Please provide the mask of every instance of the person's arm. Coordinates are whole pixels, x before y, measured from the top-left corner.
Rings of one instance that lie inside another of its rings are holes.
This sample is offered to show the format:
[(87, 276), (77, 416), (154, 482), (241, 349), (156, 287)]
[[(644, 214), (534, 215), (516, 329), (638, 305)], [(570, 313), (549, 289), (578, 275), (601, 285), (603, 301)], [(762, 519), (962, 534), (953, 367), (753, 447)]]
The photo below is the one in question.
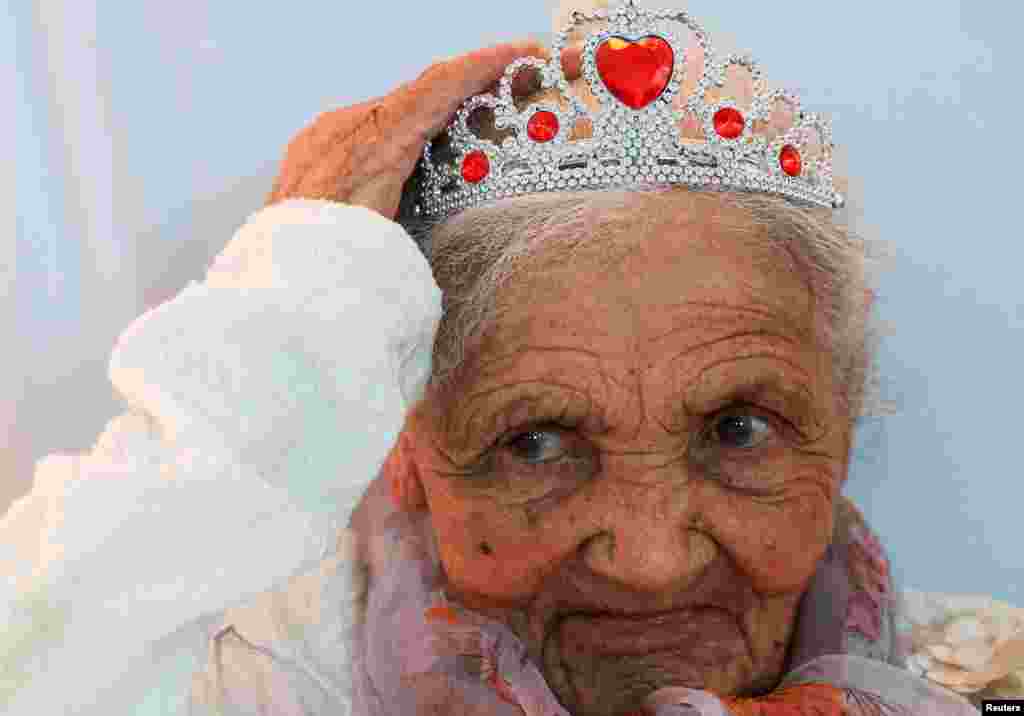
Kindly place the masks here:
[[(33, 490), (0, 521), (0, 543), (11, 566), (0, 594), (0, 713), (181, 713), (189, 691), (209, 694), (208, 671), (224, 664), (216, 651), (225, 641), (225, 610), (271, 590), (329, 557), (350, 510), (382, 462), (427, 374), (441, 298), (426, 261), (394, 219), (401, 192), (428, 138), (441, 129), (465, 98), (495, 84), (508, 64), (525, 54), (544, 54), (535, 42), (490, 47), (438, 64), (383, 98), (323, 114), (290, 143), (269, 202), (232, 240), (202, 283), (191, 283), (176, 298), (142, 316), (124, 332), (110, 362), (110, 379), (131, 407), (100, 439), (101, 448), (82, 456), (51, 456), (40, 463)], [(237, 676), (240, 683), (271, 705), (302, 695), (288, 691), (288, 677), (281, 672)], [(579, 55), (565, 57), (578, 76)]]
[(136, 713), (141, 704), (167, 705), (188, 695), (195, 674), (206, 666), (212, 633), (223, 626), (223, 610), (312, 569), (331, 554), (351, 508), (379, 468), (401, 426), (408, 403), (425, 382), (441, 298), (424, 258), (400, 226), (372, 211), (328, 201), (292, 200), (261, 210), (235, 235), (202, 283), (193, 282), (173, 299), (141, 316), (122, 334), (110, 361), (110, 379), (129, 406), (125, 414), (111, 421), (89, 454), (49, 457), (39, 463), (32, 492), (12, 505), (0, 524), (7, 584), (0, 585), (0, 714), (68, 713), (69, 707), (93, 706), (77, 713)]

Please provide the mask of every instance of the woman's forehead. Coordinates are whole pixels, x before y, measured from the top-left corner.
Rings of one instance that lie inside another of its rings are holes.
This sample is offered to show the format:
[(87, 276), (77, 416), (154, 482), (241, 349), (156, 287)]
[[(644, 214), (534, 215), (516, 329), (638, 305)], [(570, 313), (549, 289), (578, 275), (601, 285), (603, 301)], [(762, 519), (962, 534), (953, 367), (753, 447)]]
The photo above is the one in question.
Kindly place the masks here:
[(719, 229), (712, 223), (651, 226), (627, 243), (625, 250), (619, 245), (603, 256), (599, 244), (566, 260), (545, 267), (542, 254), (498, 293), (496, 320), (482, 353), (505, 354), (517, 344), (586, 346), (590, 350), (614, 352), (674, 352), (746, 331), (777, 335), (784, 340), (814, 342), (812, 298), (808, 287), (779, 250)]
[[(518, 275), (498, 296), (498, 313), (449, 401), (445, 401), (452, 425), (471, 431), (470, 413), (485, 422), (506, 404), (517, 405), (532, 401), (581, 401), (589, 406), (583, 413), (602, 416), (609, 425), (627, 426), (636, 422), (645, 410), (654, 411), (660, 420), (675, 423), (680, 406), (701, 410), (734, 391), (767, 392), (790, 407), (794, 419), (814, 419), (809, 405), (830, 400), (829, 357), (821, 352), (815, 337), (809, 290), (795, 273), (762, 248), (760, 254), (706, 232), (698, 234), (663, 234), (641, 243), (610, 266), (596, 255)], [(544, 409), (556, 413), (569, 407), (560, 403)]]

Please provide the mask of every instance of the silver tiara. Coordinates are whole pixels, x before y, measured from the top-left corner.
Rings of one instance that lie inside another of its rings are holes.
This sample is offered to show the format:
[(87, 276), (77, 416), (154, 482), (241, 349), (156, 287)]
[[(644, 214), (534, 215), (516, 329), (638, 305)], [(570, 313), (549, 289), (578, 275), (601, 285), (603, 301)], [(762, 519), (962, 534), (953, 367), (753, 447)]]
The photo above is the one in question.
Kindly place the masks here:
[[(425, 146), (421, 163), (423, 177), (413, 212), (440, 219), (487, 201), (531, 193), (600, 189), (650, 183), (682, 184), (708, 190), (763, 192), (826, 208), (841, 208), (845, 200), (833, 189), (831, 125), (824, 117), (801, 111), (798, 97), (790, 91), (768, 91), (757, 65), (748, 55), (730, 55), (717, 62), (707, 32), (685, 12), (641, 9), (635, 0), (625, 0), (615, 11), (573, 12), (572, 22), (554, 37), (549, 61), (526, 56), (507, 66), (497, 94), (480, 94), (465, 101), (440, 138), (449, 140), (448, 158), (437, 161), (432, 156), (432, 141)], [(589, 35), (582, 52), (582, 74), (601, 107), (593, 112), (572, 92), (562, 70), (561, 54), (571, 33), (581, 24), (606, 21), (605, 28)], [(557, 87), (567, 106), (541, 101), (519, 111), (513, 99), (512, 81), (523, 68), (535, 68), (542, 89)], [(674, 106), (685, 75), (685, 49), (676, 32), (680, 24), (689, 29), (703, 50), (703, 73), (682, 109)], [(708, 89), (725, 86), (727, 69), (734, 64), (747, 68), (753, 81), (753, 100), (748, 110), (729, 96), (713, 102), (705, 101)], [(777, 101), (788, 104), (794, 116), (793, 126), (775, 139), (754, 133), (753, 122), (768, 120)], [(470, 128), (469, 117), (482, 108), (493, 111), (495, 128), (510, 134), (500, 145), (476, 135)], [(704, 140), (684, 140), (680, 129), (688, 111), (703, 130)], [(575, 124), (584, 119), (592, 124), (592, 138), (570, 140)], [(816, 132), (821, 151), (813, 159), (806, 150)]]

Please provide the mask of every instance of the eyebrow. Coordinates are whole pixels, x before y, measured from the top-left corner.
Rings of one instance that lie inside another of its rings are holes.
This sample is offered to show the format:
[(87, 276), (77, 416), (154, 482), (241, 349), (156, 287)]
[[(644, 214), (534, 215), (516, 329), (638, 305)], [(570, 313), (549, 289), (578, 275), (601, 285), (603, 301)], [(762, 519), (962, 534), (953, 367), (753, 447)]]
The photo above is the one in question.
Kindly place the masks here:
[(445, 432), (459, 447), (477, 444), (483, 438), (496, 438), (505, 425), (511, 426), (564, 418), (586, 424), (588, 430), (602, 431), (606, 425), (601, 405), (592, 399), (590, 390), (584, 385), (570, 384), (567, 380), (548, 377), (502, 384), (474, 393), (449, 413)]
[[(703, 366), (694, 380), (685, 382), (671, 398), (676, 408), (673, 421), (685, 420), (689, 415), (716, 412), (738, 401), (766, 408), (782, 415), (794, 423), (798, 429), (806, 430), (821, 425), (819, 401), (811, 387), (809, 377), (801, 366), (779, 354), (762, 352), (724, 358)], [(723, 375), (718, 380), (714, 378), (716, 371), (735, 370), (736, 376)], [(752, 368), (743, 364), (756, 361), (756, 366)]]

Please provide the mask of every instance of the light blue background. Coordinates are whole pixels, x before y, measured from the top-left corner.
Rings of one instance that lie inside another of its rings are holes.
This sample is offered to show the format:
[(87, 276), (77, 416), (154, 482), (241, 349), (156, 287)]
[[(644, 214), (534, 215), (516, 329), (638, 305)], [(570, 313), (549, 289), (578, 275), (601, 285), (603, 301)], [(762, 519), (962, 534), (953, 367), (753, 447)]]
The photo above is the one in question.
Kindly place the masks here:
[[(15, 200), (0, 259), (6, 335), (0, 417), (6, 449), (0, 458), (0, 508), (28, 489), (31, 462), (52, 451), (89, 448), (106, 420), (120, 411), (104, 372), (115, 337), (144, 307), (168, 298), (204, 272), (206, 263), (264, 198), (287, 139), (322, 109), (368, 99), (414, 77), (435, 59), (502, 40), (548, 31), (547, 0), (518, 0), (506, 14), (498, 3), (465, 0), (279, 3), (150, 2), (15, 0), (0, 17), (0, 33), (14, 106), (0, 127), (13, 141)], [(1018, 87), (1020, 12), (1013, 2), (724, 3), (696, 0), (685, 5), (713, 34), (727, 27), (738, 49), (753, 51), (773, 85), (798, 89), (806, 106), (829, 114), (865, 207), (862, 230), (888, 238), (896, 247), (895, 268), (881, 280), (879, 310), (895, 326), (880, 358), (889, 396), (901, 413), (864, 428), (849, 489), (890, 546), (897, 577), (904, 585), (939, 591), (987, 592), (1024, 606), (1024, 477), (1020, 463), (1024, 296), (1018, 223), (1021, 101)]]

